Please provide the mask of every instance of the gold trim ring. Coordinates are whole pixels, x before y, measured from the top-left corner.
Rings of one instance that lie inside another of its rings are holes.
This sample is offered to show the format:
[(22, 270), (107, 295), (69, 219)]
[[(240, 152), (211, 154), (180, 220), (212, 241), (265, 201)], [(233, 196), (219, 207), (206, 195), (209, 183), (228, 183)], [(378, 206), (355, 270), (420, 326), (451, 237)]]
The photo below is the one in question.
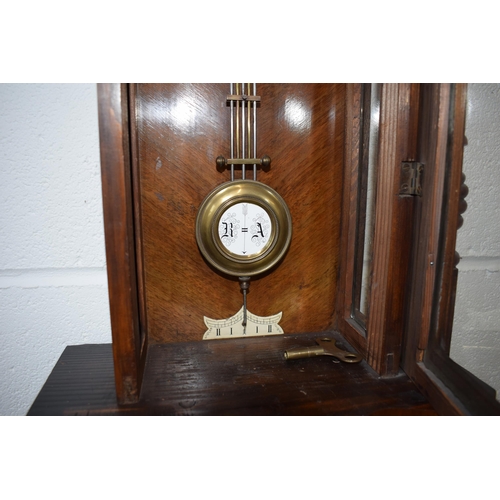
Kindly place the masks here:
[[(284, 200), (275, 190), (260, 182), (251, 180), (238, 180), (224, 183), (209, 193), (200, 206), (196, 219), (196, 238), (198, 246), (203, 256), (213, 267), (226, 274), (239, 277), (246, 276), (253, 276), (264, 273), (276, 265), (282, 258), (290, 245), (292, 233), (292, 222), (289, 210)], [(218, 241), (218, 223), (223, 213), (236, 203), (253, 203), (264, 209), (268, 214), (272, 222), (272, 230), (269, 243), (263, 249), (261, 253), (245, 256), (236, 255), (226, 250)]]

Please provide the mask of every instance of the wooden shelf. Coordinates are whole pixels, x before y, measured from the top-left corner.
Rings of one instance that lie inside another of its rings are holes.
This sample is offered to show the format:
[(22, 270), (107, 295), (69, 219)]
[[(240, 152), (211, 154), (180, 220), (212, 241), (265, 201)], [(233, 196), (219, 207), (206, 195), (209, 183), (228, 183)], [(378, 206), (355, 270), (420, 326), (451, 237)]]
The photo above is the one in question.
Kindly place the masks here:
[[(327, 356), (286, 361), (282, 355), (285, 350), (294, 347), (314, 345), (314, 338), (326, 336), (324, 332), (246, 339), (199, 341), (149, 345), (140, 401), (135, 405), (119, 406), (116, 400), (112, 350), (111, 344), (69, 346), (65, 350), (27, 415), (437, 415), (410, 380), (403, 372), (393, 377), (381, 377), (365, 362), (354, 364), (341, 363)], [(342, 347), (352, 350), (338, 333), (332, 331), (329, 336), (338, 340)]]

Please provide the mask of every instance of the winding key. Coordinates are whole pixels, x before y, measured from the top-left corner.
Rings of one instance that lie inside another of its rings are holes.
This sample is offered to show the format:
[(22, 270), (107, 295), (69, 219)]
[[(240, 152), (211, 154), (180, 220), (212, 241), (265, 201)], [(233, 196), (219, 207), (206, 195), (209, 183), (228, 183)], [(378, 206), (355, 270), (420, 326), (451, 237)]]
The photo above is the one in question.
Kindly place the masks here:
[(286, 360), (311, 357), (324, 355), (334, 357), (343, 362), (350, 363), (357, 363), (363, 360), (359, 354), (346, 351), (337, 347), (335, 339), (327, 338), (320, 338), (315, 340), (318, 346), (303, 347), (290, 349), (284, 352), (284, 356)]

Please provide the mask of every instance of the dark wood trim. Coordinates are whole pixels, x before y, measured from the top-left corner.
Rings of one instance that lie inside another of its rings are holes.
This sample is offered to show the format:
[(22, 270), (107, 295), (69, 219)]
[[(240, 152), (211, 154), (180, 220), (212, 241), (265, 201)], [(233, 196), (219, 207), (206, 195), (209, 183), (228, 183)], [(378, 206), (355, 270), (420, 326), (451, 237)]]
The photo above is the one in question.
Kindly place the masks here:
[(434, 288), (437, 250), (441, 213), (444, 183), (444, 164), (446, 153), (446, 146), (449, 106), (449, 84), (422, 84), (421, 89), (417, 160), (425, 165), (422, 184), (422, 196), (415, 200), (415, 219), (411, 277), (411, 288), (408, 298), (408, 309), (406, 333), (403, 361), (403, 368), (410, 377), (416, 377), (419, 362), (423, 360), (423, 350), (426, 349), (432, 311), (432, 297)]
[(373, 263), (368, 323), (368, 361), (375, 370), (382, 375), (394, 375), (399, 371), (400, 367), (407, 285), (412, 241), (412, 217), (414, 197), (400, 196), (401, 166), (403, 162), (411, 159), (415, 153), (416, 136), (410, 135), (415, 126), (416, 114), (414, 110), (417, 86), (409, 84), (384, 84), (382, 88), (379, 147), (377, 171), (377, 194), (375, 209), (375, 226), (373, 248)]
[(337, 328), (361, 355), (366, 356), (366, 336), (363, 326), (354, 319), (352, 310), (355, 260), (354, 255), (354, 249), (356, 245), (356, 233), (358, 184), (361, 138), (362, 84), (347, 84), (346, 90), (345, 151), (345, 156), (343, 184), (343, 199), (341, 233), (341, 261), (339, 277), (340, 282), (337, 305)]
[(361, 105), (359, 139), (358, 185), (356, 223), (356, 237), (354, 263), (353, 295), (351, 313), (354, 321), (362, 326), (366, 332), (366, 314), (361, 311), (361, 303), (363, 284), (366, 231), (367, 229), (366, 224), (368, 200), (369, 159), (370, 155), (371, 117), (372, 84), (363, 84), (360, 99)]
[(375, 225), (373, 245), (373, 256), (371, 288), (367, 329), (368, 337), (367, 361), (376, 371), (382, 374), (393, 373), (394, 369), (399, 370), (399, 360), (394, 360), (394, 349), (388, 344), (385, 325), (387, 313), (386, 303), (390, 298), (389, 282), (390, 269), (392, 265), (390, 261), (392, 242), (392, 216), (397, 195), (397, 188), (394, 184), (398, 179), (398, 170), (401, 161), (397, 145), (398, 138), (399, 90), (398, 84), (382, 84), (379, 135), (379, 149), (376, 172), (377, 176), (376, 186), (375, 219)]
[(416, 122), (418, 116), (415, 110), (418, 104), (418, 86), (410, 84), (382, 84), (381, 101), (375, 208), (375, 226), (373, 246), (373, 265), (371, 279), (371, 291), (367, 318), (366, 335), (359, 323), (352, 317), (354, 266), (357, 227), (359, 164), (360, 159), (361, 99), (362, 93), (360, 84), (348, 86), (347, 100), (346, 155), (344, 190), (344, 208), (342, 232), (343, 250), (343, 261), (341, 273), (341, 296), (339, 302), (339, 329), (354, 346), (364, 353), (369, 364), (381, 375), (395, 375), (400, 369), (402, 338), (411, 247), (413, 198), (399, 196), (401, 162), (413, 159), (416, 145)]
[(466, 409), (460, 401), (435, 373), (431, 370), (422, 362), (418, 362), (415, 366), (412, 377), (410, 377), (428, 401), (432, 401), (432, 405), (439, 415), (446, 416), (460, 416), (466, 414)]
[(117, 399), (119, 403), (126, 404), (137, 402), (139, 398), (141, 379), (141, 340), (138, 316), (138, 302), (135, 257), (135, 241), (130, 153), (128, 91), (126, 84), (98, 84), (100, 146), (103, 204), (110, 312), (113, 346), (113, 352)]
[(138, 157), (139, 151), (136, 117), (136, 102), (137, 84), (133, 83), (128, 85), (128, 95), (130, 123), (129, 129), (130, 133), (131, 170), (132, 174), (132, 191), (134, 207), (134, 223), (137, 278), (139, 309), (139, 329), (140, 333), (141, 353), (147, 349), (148, 338), (147, 331), (147, 320), (146, 293), (144, 279), (144, 266), (143, 247), (142, 224), (142, 210), (140, 178)]
[(500, 405), (496, 400), (494, 390), (471, 373), (450, 359), (449, 354), (456, 284), (456, 234), (459, 223), (462, 182), (462, 166), (465, 126), (466, 102), (466, 84), (428, 84), (422, 88), (422, 108), (419, 144), (419, 161), (426, 164), (422, 199), (415, 210), (418, 223), (413, 266), (412, 290), (410, 296), (407, 333), (408, 337), (403, 367), (440, 414), (461, 415), (500, 415)]
[(439, 252), (439, 257), (436, 263), (440, 289), (435, 292), (439, 295), (434, 313), (435, 318), (429, 336), (429, 341), (433, 346), (432, 352), (439, 348), (448, 357), (450, 348), (458, 272), (456, 266), (459, 260), (455, 252), (460, 211), (460, 195), (462, 183), (462, 171), (465, 129), (466, 103), (466, 85), (452, 85), (451, 90), (448, 140), (445, 169), (445, 179), (441, 236)]
[(435, 219), (440, 220), (444, 170), (437, 168), (445, 160), (446, 146), (446, 135), (449, 106), (449, 85), (423, 84), (421, 90), (418, 149), (417, 160), (425, 165), (422, 184), (422, 196), (415, 200), (415, 215), (414, 238), (415, 244), (413, 248), (410, 292), (408, 298), (407, 332), (403, 360), (403, 367), (408, 375), (415, 376), (417, 365), (423, 358), (422, 347), (426, 347), (432, 307), (432, 295), (435, 277), (435, 260), (437, 252), (438, 234), (436, 234)]

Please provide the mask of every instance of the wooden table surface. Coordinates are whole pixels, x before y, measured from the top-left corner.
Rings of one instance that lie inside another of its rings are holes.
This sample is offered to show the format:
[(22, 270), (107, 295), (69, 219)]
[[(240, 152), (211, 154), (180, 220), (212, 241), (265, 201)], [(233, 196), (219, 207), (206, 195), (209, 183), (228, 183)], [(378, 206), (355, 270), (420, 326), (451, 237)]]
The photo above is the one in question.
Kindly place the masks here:
[[(324, 332), (303, 334), (228, 340), (196, 341), (171, 344), (158, 344), (149, 346), (140, 403), (121, 407), (116, 402), (111, 344), (95, 344), (72, 346), (66, 348), (27, 415), (437, 415), (403, 372), (394, 377), (380, 377), (364, 362), (352, 364), (338, 362), (335, 358), (325, 356), (287, 361), (283, 356), (284, 350), (296, 347), (315, 345), (314, 338), (326, 337)], [(337, 340), (339, 346), (351, 350), (338, 333), (330, 332), (328, 336)]]

